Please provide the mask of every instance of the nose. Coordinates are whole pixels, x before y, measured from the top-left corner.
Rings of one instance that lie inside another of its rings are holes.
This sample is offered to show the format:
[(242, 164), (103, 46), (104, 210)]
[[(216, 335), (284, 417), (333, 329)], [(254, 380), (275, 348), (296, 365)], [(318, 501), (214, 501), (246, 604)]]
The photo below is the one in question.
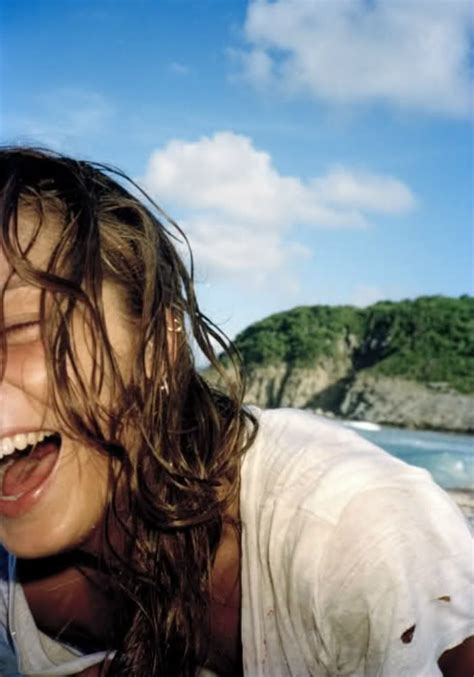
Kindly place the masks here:
[[(0, 438), (28, 430), (31, 430), (31, 417), (26, 416), (28, 410), (25, 400), (25, 395), (17, 388), (3, 379), (0, 385)], [(28, 422), (28, 418), (30, 418), (30, 422)]]

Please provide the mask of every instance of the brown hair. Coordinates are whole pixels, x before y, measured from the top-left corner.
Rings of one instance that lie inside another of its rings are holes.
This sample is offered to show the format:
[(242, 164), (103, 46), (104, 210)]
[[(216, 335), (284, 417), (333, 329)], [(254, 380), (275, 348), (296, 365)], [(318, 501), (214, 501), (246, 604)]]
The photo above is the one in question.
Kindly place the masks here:
[[(238, 492), (240, 456), (251, 445), (257, 426), (254, 417), (242, 407), (243, 381), (238, 377), (239, 361), (229, 341), (199, 309), (194, 292), (192, 255), (188, 271), (173, 242), (188, 243), (182, 231), (144, 193), (137, 199), (138, 187), (119, 171), (103, 165), (75, 160), (48, 151), (24, 148), (0, 149), (0, 243), (14, 272), (41, 289), (41, 319), (53, 408), (64, 430), (112, 458), (106, 526), (119, 519), (127, 535), (128, 551), (117, 551), (106, 534), (103, 555), (112, 578), (114, 595), (121, 603), (109, 649), (117, 650), (109, 672), (118, 675), (195, 675), (196, 666), (205, 662), (209, 635), (210, 574), (222, 530), (224, 514)], [(135, 338), (129, 379), (122, 378), (106, 327), (102, 302), (103, 281), (112, 281), (122, 293)], [(78, 309), (84, 315), (92, 340), (93, 372), (86, 377), (77, 358), (70, 322)], [(42, 229), (57, 228), (47, 269), (36, 270), (27, 258), (29, 247)], [(227, 382), (227, 393), (210, 386), (196, 369), (191, 340)], [(21, 242), (17, 214), (23, 207), (35, 214), (35, 231), (28, 246)], [(232, 381), (213, 348), (217, 344), (235, 370)], [(114, 394), (106, 408), (101, 399), (105, 377)], [(46, 321), (46, 296), (53, 301)], [(0, 356), (5, 364), (5, 339)]]

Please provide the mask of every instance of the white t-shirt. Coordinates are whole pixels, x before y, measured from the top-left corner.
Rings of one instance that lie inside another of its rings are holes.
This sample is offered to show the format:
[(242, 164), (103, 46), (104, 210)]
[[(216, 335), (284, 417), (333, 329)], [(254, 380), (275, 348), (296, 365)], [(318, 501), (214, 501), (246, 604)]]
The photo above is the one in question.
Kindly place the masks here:
[(429, 473), (401, 462), (341, 425), (304, 412), (293, 410), (256, 411), (261, 428), (255, 444), (243, 461), (241, 498), (242, 540), (242, 634), (245, 674), (257, 677), (341, 675), (380, 677), (416, 677), (441, 675), (437, 662), (442, 653), (474, 633), (474, 597), (473, 542), (464, 516), (448, 495), (433, 482)]
[[(253, 408), (261, 426), (256, 441), (244, 457), (241, 475), (242, 565), (242, 635), (244, 670), (246, 677), (313, 676), (419, 677), (441, 675), (436, 662), (442, 653), (474, 633), (474, 583), (472, 538), (462, 513), (425, 471), (404, 464), (339, 424), (296, 410), (263, 411)], [(14, 558), (10, 558), (9, 580), (0, 581), (0, 640), (3, 631), (5, 646), (13, 644), (20, 659), (19, 672), (30, 675), (70, 675), (98, 660), (100, 655), (80, 657), (77, 651), (45, 637), (37, 631), (20, 587), (14, 580)]]

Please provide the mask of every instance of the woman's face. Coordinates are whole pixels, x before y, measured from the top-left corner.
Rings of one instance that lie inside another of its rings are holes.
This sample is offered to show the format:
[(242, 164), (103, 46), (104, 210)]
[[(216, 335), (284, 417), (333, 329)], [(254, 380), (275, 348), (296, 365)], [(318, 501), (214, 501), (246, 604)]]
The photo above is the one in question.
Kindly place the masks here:
[[(40, 291), (13, 277), (6, 288), (4, 300), (4, 323), (0, 331), (5, 332), (8, 350), (5, 372), (0, 383), (0, 451), (5, 455), (0, 462), (0, 542), (12, 553), (25, 559), (51, 555), (83, 545), (93, 539), (105, 510), (107, 498), (109, 460), (105, 455), (70, 438), (62, 430), (49, 401), (45, 352), (40, 333)], [(127, 326), (117, 291), (112, 286), (104, 285), (103, 301), (110, 340), (118, 356), (119, 366), (126, 365), (131, 349), (131, 333)], [(87, 374), (92, 364), (82, 320), (76, 317), (73, 326), (79, 361)], [(38, 267), (46, 264), (53, 243), (41, 233), (28, 257)], [(60, 446), (47, 438), (28, 456), (11, 450), (41, 439), (43, 433), (60, 433)], [(11, 269), (0, 247), (0, 289), (5, 285)], [(26, 218), (20, 224), (20, 233), (27, 233), (30, 227)], [(107, 387), (102, 395), (107, 399)]]

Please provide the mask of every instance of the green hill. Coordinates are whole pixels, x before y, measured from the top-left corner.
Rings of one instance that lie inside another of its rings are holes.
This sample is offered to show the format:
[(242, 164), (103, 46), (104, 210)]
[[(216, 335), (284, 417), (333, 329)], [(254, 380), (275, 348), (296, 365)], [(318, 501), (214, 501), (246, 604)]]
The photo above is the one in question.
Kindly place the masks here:
[(402, 378), (424, 384), (436, 384), (464, 394), (474, 393), (474, 297), (465, 295), (458, 298), (431, 296), (397, 302), (383, 301), (363, 309), (346, 306), (324, 306), (300, 307), (273, 315), (248, 327), (236, 337), (235, 343), (247, 369), (284, 363), (291, 367), (312, 367), (324, 358), (338, 359), (339, 354), (349, 355), (355, 372), (363, 371), (371, 374)]

